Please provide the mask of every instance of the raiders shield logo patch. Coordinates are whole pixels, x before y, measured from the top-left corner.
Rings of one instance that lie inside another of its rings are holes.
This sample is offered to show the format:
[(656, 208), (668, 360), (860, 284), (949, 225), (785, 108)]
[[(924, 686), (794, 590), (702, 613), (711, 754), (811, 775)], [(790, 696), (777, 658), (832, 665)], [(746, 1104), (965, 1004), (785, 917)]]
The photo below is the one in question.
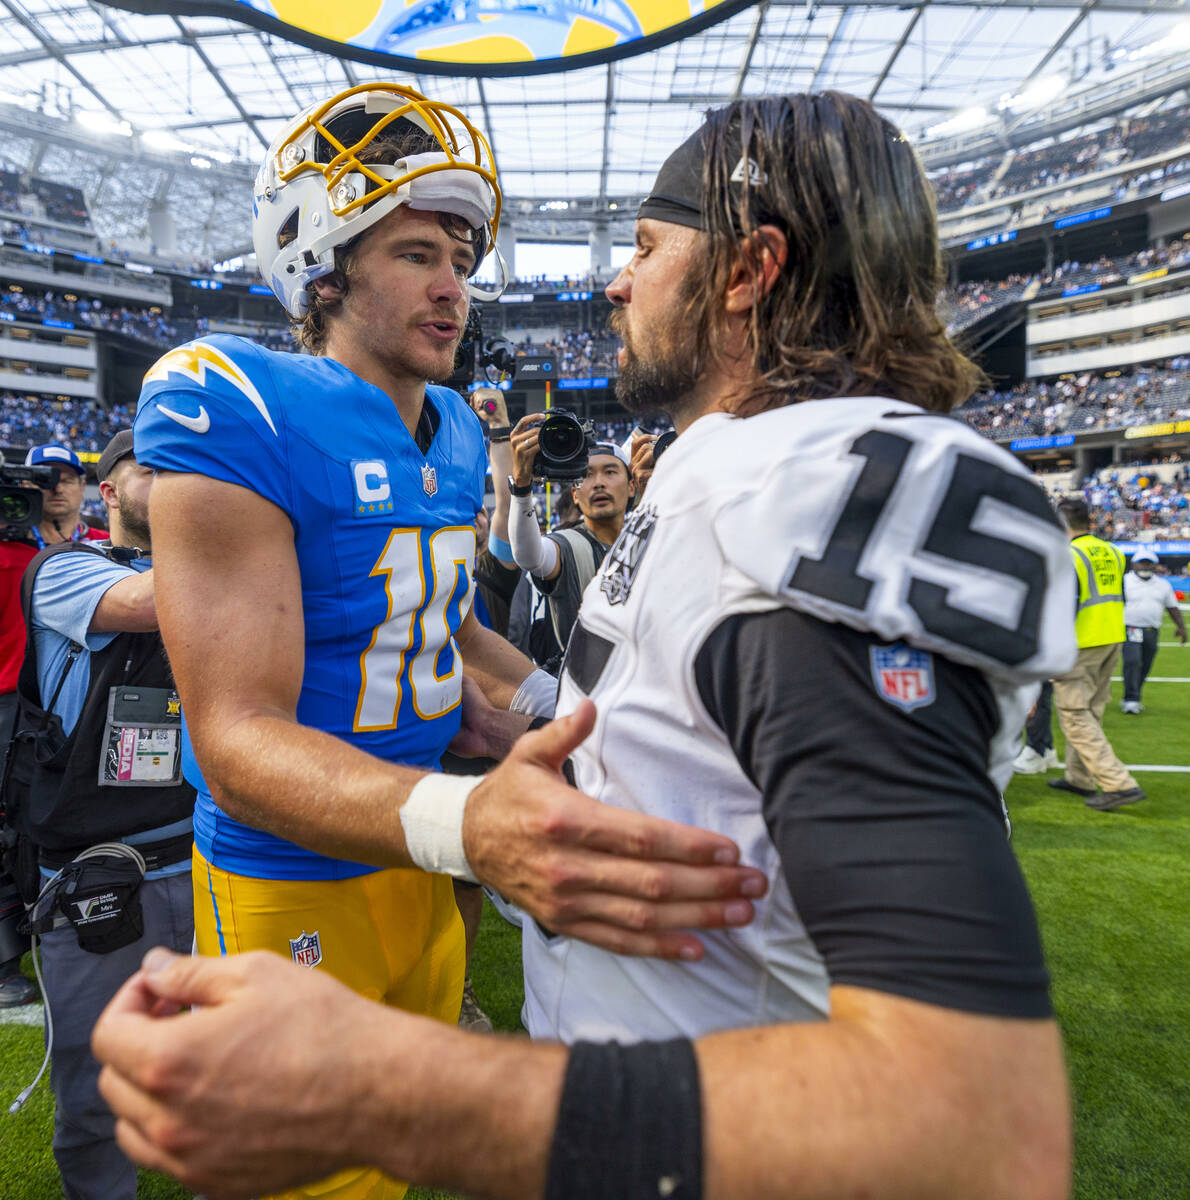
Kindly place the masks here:
[(933, 656), (928, 652), (917, 650), (903, 643), (896, 643), (885, 647), (871, 647), (870, 654), (872, 675), (877, 691), (881, 698), (907, 712), (933, 703), (935, 697)]
[(656, 510), (649, 505), (634, 510), (627, 516), (621, 534), (605, 558), (603, 566), (600, 587), (611, 605), (622, 604), (628, 597), (634, 579), (657, 520)]
[(299, 965), (312, 968), (320, 964), (322, 960), (322, 955), (319, 932), (315, 931), (311, 934), (307, 934), (303, 931), (297, 939), (289, 939), (293, 961)]

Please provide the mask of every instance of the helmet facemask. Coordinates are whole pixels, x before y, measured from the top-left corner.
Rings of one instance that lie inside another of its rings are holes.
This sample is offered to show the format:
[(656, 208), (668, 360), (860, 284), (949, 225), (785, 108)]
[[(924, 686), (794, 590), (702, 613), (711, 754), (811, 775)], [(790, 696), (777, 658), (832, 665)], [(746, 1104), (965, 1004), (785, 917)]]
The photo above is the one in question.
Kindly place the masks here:
[[(429, 100), (412, 89), (391, 83), (355, 87), (307, 110), (270, 148), (255, 183), (253, 232), (260, 272), (292, 317), (301, 318), (308, 307), (307, 285), (335, 269), (334, 249), (352, 241), (398, 206), (457, 214), (477, 233), (475, 271), (495, 244), (502, 198), (488, 140), (457, 108)], [(472, 295), (491, 298), (500, 292), (483, 292), (471, 285)]]

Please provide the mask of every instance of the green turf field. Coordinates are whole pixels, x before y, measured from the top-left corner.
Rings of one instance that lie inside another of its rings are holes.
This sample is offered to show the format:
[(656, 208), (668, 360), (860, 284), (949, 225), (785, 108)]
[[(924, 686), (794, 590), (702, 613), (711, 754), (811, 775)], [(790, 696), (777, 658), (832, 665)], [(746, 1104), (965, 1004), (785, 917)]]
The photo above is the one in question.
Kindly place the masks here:
[[(1078, 799), (1046, 788), (1043, 776), (1016, 777), (1008, 794), (1016, 847), (1037, 904), (1054, 984), (1054, 997), (1066, 1039), (1076, 1106), (1076, 1197), (1080, 1200), (1187, 1200), (1190, 1196), (1190, 924), (1187, 914), (1187, 865), (1190, 861), (1190, 773), (1138, 773), (1149, 800), (1106, 814), (1087, 809)], [(40, 1029), (0, 1024), (0, 1200), (55, 1200), (61, 1194), (50, 1150), (52, 1101), (45, 1081), (18, 1117), (2, 1115), (11, 1099), (33, 1076), (41, 1057)], [(1104, 719), (1107, 733), (1126, 764), (1190, 765), (1190, 683), (1148, 683), (1143, 715), (1123, 716), (1114, 702)], [(479, 997), (499, 1029), (518, 1030), (522, 992), (519, 974), (519, 936), (488, 907), (472, 971)], [(1190, 650), (1173, 644), (1160, 648), (1152, 676), (1190, 679)], [(145, 1176), (140, 1195), (158, 1200), (188, 1195), (168, 1180)], [(1175, 642), (1167, 622), (1161, 642)], [(414, 1200), (436, 1195), (414, 1190)]]

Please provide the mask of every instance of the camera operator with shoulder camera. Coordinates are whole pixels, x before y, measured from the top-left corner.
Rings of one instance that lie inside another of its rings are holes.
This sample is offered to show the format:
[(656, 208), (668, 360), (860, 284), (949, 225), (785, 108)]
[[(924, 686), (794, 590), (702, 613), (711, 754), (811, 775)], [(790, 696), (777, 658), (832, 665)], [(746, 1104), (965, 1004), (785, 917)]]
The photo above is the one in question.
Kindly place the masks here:
[[(564, 409), (524, 416), (511, 434), (514, 468), (509, 483), (512, 500), (509, 528), (515, 563), (533, 576), (533, 583), (548, 599), (551, 622), (559, 645), (565, 648), (582, 600), (583, 592), (621, 532), (629, 502), (634, 493), (626, 452), (616, 445), (593, 442), (588, 429)], [(542, 538), (531, 493), (534, 477), (570, 483), (583, 521), (572, 529), (554, 531)]]
[(56, 1104), (53, 1147), (67, 1198), (135, 1200), (137, 1171), (116, 1144), (113, 1116), (97, 1091), (99, 1066), (90, 1052), (90, 1031), (104, 1007), (154, 944), (189, 953), (193, 937), (190, 867), (194, 789), (183, 781), (180, 705), (159, 635), (153, 588), (148, 500), (155, 473), (135, 461), (131, 429), (115, 435), (100, 457), (97, 472), (111, 527), (110, 541), (99, 544), (64, 541), (36, 553), (24, 576), (21, 599), (29, 631), (17, 688), (19, 704), (4, 782), (5, 810), (21, 840), (11, 861), (39, 943), (46, 1012), (47, 1049)]
[[(67, 541), (104, 539), (107, 533), (88, 527), (79, 520), (84, 494), (84, 469), (77, 455), (66, 447), (52, 443), (31, 447), (21, 468), (6, 467), (0, 481), (5, 491), (2, 537), (0, 541), (0, 770), (2, 774), (17, 707), (17, 679), (24, 653), (26, 632), (20, 605), (20, 582), (26, 567), (40, 548)], [(29, 944), (26, 936), (16, 931), (25, 914), (7, 875), (0, 871), (0, 1009), (30, 1003), (37, 997), (34, 986), (19, 970), (20, 957)], [(26, 490), (42, 494), (26, 498), (19, 493)]]

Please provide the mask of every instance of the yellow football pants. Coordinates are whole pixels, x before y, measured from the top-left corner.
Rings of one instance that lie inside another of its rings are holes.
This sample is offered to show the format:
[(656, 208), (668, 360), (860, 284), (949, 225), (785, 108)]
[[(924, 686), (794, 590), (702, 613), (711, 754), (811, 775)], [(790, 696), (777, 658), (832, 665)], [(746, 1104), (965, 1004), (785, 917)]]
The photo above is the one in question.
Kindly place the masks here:
[[(449, 877), (395, 868), (337, 881), (269, 880), (230, 874), (208, 863), (196, 849), (193, 858), (196, 947), (201, 955), (214, 956), (266, 949), (322, 969), (368, 999), (452, 1023), (458, 1022), (465, 971), (465, 937)], [(276, 1200), (400, 1200), (408, 1187), (375, 1169), (349, 1169)]]

